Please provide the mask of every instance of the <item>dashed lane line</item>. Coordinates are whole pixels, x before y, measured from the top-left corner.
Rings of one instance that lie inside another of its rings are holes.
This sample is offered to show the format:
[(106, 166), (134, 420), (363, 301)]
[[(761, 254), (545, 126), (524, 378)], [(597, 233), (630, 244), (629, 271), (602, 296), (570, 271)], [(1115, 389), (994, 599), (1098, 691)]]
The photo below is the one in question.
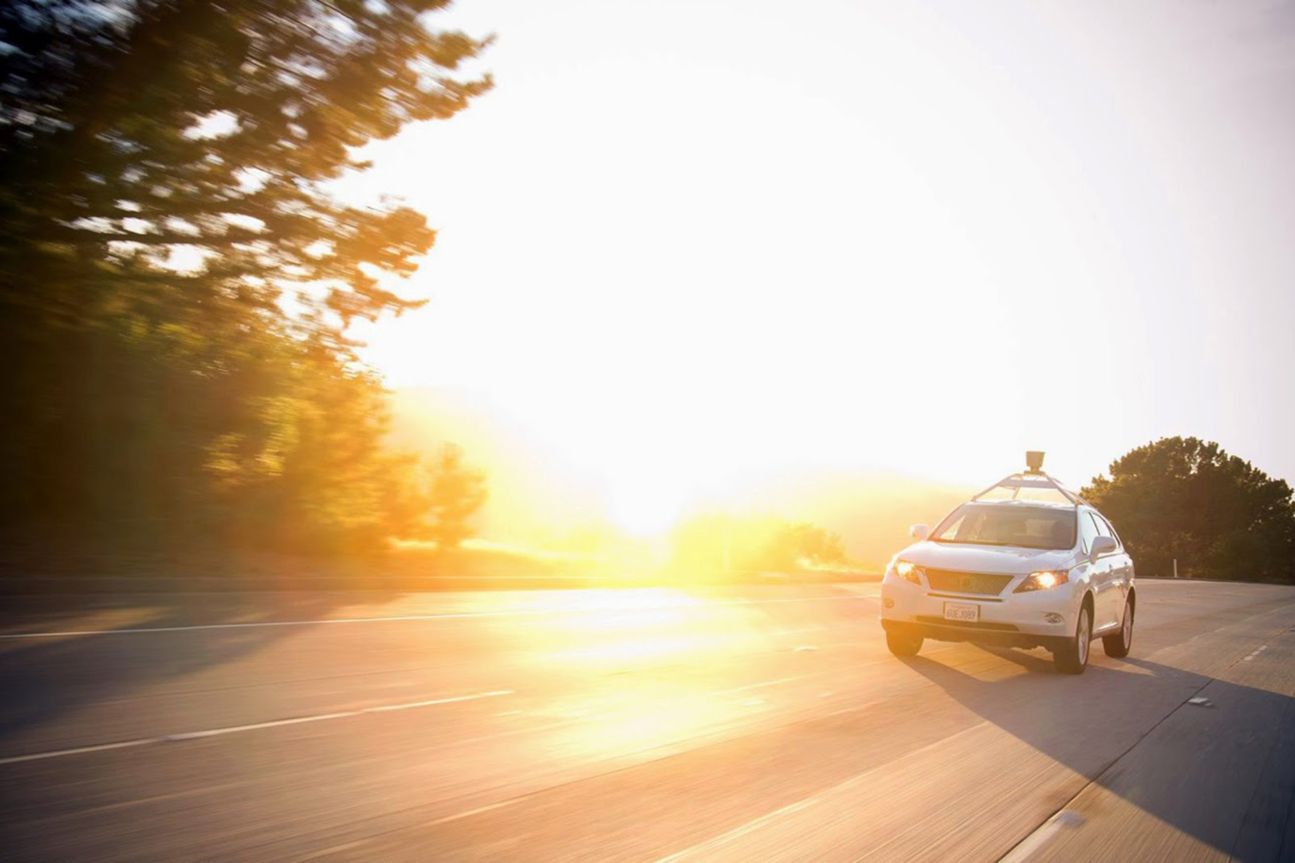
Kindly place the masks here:
[(45, 759), (92, 753), (164, 743), (180, 742), (283, 726), (341, 719), (379, 713), (399, 711), (499, 697), (513, 694), (513, 690), (497, 690), (471, 694), (431, 699), (296, 717), (142, 738), (13, 756), (0, 758), (0, 766)]
[[(717, 836), (659, 859), (656, 863), (672, 863), (693, 857), (708, 858), (714, 856), (720, 849), (753, 832), (775, 821), (808, 808), (836, 793), (859, 785), (879, 771), (890, 767), (893, 762), (888, 762), (869, 769), (807, 797), (769, 812)], [(984, 720), (937, 741), (903, 754), (898, 760), (911, 757), (947, 744), (954, 739), (989, 725), (990, 721)]]

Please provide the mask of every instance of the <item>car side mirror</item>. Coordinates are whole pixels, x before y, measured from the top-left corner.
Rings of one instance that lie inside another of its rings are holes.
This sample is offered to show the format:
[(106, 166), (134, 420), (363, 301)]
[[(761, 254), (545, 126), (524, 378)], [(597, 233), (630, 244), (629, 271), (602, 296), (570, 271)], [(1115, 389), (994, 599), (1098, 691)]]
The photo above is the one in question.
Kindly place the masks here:
[(1090, 560), (1095, 560), (1102, 555), (1113, 552), (1118, 548), (1117, 543), (1112, 537), (1106, 536), (1097, 536), (1092, 543), (1090, 553)]
[(918, 523), (910, 526), (909, 531), (910, 535), (919, 541), (923, 541), (927, 539), (929, 535), (929, 529), (926, 524)]

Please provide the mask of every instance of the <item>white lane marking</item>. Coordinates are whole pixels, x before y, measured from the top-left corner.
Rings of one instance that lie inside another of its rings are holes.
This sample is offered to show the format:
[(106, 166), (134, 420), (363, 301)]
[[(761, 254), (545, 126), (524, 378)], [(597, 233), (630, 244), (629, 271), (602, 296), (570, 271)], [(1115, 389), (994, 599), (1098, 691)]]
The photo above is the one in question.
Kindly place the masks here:
[[(532, 792), (463, 811), (439, 817), (419, 824), (419, 829), (448, 823), (493, 811), (519, 803), (532, 797)], [(617, 716), (615, 711), (583, 717), (577, 720), (563, 720), (549, 724), (463, 740), (461, 744), (473, 743), (505, 736), (527, 733), (535, 733), (577, 724), (586, 721), (600, 721)], [(362, 846), (371, 842), (378, 837), (368, 837), (319, 850), (294, 859), (294, 863), (303, 863)], [(772, 686), (788, 682), (808, 679), (818, 675), (802, 675), (804, 676), (779, 678), (729, 689), (716, 690), (700, 693), (704, 697), (710, 697)], [(827, 715), (831, 716), (844, 711), (838, 711)], [(520, 713), (523, 711), (512, 711), (509, 713)], [(858, 707), (850, 710), (862, 709)]]
[(1054, 839), (1057, 833), (1066, 828), (1079, 826), (1084, 820), (1079, 813), (1064, 809), (1056, 813), (1007, 854), (998, 861), (998, 863), (1022, 863), (1029, 859), (1045, 845)]
[(420, 826), (434, 826), (452, 822), (506, 807), (522, 800), (525, 796), (519, 796), (468, 810), (440, 817), (430, 821)]
[(1255, 650), (1245, 657), (1244, 657), (1243, 661), (1250, 661), (1252, 660), (1266, 649), (1267, 645), (1266, 644), (1261, 646)]
[[(200, 624), (178, 626), (10, 633), (0, 633), (0, 639), (40, 638), (153, 633), (288, 626), (310, 626), (324, 624), (350, 624), (504, 617), (521, 617), (573, 615), (621, 611), (617, 608), (595, 608), (588, 608), (451, 612), (419, 615), (248, 622), (237, 623)], [(724, 607), (802, 602), (820, 602), (842, 600), (852, 601), (871, 600), (875, 597), (851, 595), (706, 602), (707, 605)], [(681, 603), (667, 603), (648, 607), (643, 610), (656, 610), (683, 607)]]
[(711, 696), (729, 694), (764, 688), (794, 681), (807, 679), (817, 675), (804, 675), (800, 676), (792, 676), (768, 680), (727, 689), (715, 690), (701, 694), (704, 696)]
[(498, 690), (465, 695), (431, 699), (298, 717), (150, 737), (0, 758), (1, 765), (119, 749), (162, 743), (186, 741), (268, 728), (354, 717), (370, 714), (405, 710), (505, 696), (513, 694), (513, 690)]
[[(539, 733), (592, 721), (599, 721), (624, 715), (623, 711), (586, 715), (574, 720), (570, 719), (456, 740), (451, 745), (465, 746), (499, 738), (517, 736), (522, 734)], [(191, 796), (236, 787), (242, 783), (232, 782), (227, 784), (191, 789), (184, 791), (123, 801), (83, 810), (83, 814), (100, 811), (126, 808), (159, 800)], [(808, 679), (818, 674), (769, 680), (730, 689), (708, 691), (700, 694), (707, 697), (729, 694), (733, 692), (766, 687), (788, 682)], [(518, 797), (435, 819), (431, 824), (445, 823), (506, 806), (524, 798)], [(76, 750), (64, 750), (61, 754), (72, 754), (83, 751), (89, 752), (140, 745), (154, 741), (150, 739), (87, 747)], [(364, 839), (309, 854), (296, 860), (305, 861), (363, 844), (370, 840)], [(429, 702), (415, 702), (407, 705), (395, 705), (384, 708), (369, 708), (371, 713), (380, 709), (406, 709)], [(511, 717), (527, 715), (522, 709), (497, 712), (497, 717)]]
[(846, 714), (858, 712), (874, 707), (885, 699), (866, 702), (858, 705), (847, 707), (821, 714), (816, 715), (813, 719), (824, 719)]
[(0, 765), (62, 756), (66, 756), (140, 746), (152, 742), (160, 742), (165, 738), (154, 738), (150, 739), (137, 739), (104, 744), (99, 744), (75, 748), (7, 757), (0, 760)]
[[(273, 727), (344, 718), (374, 713), (391, 712), (514, 694), (514, 690), (499, 690), (467, 695), (377, 706), (348, 711), (344, 711), (187, 732), (58, 750), (6, 757), (0, 757), (0, 765), (57, 757), (135, 747), (162, 742), (176, 742)], [(773, 679), (736, 687), (699, 693), (701, 697), (722, 696), (806, 679), (817, 675), (805, 675)], [(583, 716), (581, 720), (600, 719), (617, 715), (613, 713)], [(516, 709), (498, 715), (518, 715), (524, 712)], [(528, 728), (518, 730), (522, 733), (537, 730)], [(556, 725), (572, 724), (568, 719)], [(488, 735), (481, 740), (500, 735)]]
[(949, 736), (911, 751), (891, 761), (866, 770), (815, 794), (767, 813), (725, 833), (661, 858), (656, 863), (673, 863), (697, 855), (709, 857), (725, 846), (778, 819), (805, 809), (831, 795), (862, 783), (872, 775), (898, 761), (947, 744), (955, 739), (992, 723), (988, 720), (984, 720)]

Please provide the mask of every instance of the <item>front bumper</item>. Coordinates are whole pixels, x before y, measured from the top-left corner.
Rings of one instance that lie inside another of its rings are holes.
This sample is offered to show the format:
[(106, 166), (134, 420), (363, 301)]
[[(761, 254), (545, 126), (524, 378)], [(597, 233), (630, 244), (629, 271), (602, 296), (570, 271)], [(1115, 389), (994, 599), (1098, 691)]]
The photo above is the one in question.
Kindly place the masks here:
[[(1017, 594), (1006, 591), (1001, 595), (987, 596), (932, 592), (888, 572), (882, 582), (880, 622), (886, 630), (919, 633), (926, 638), (948, 641), (961, 641), (1018, 646), (1049, 646), (1073, 634), (1082, 595), (1076, 584), (1067, 584), (1053, 589)], [(943, 619), (946, 601), (979, 606), (979, 620), (974, 623), (961, 623)]]

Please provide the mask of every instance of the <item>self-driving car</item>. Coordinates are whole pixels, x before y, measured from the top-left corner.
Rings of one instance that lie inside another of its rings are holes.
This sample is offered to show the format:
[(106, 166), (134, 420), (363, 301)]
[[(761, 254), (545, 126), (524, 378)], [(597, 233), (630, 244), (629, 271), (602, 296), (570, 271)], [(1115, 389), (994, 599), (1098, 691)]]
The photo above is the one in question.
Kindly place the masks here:
[(916, 542), (899, 552), (888, 565), (881, 587), (881, 620), (889, 650), (897, 656), (915, 656), (926, 639), (1049, 649), (1059, 672), (1081, 674), (1087, 665), (1091, 640), (1101, 637), (1106, 655), (1123, 658), (1130, 651), (1137, 597), (1133, 563), (1113, 525), (1095, 507), (1042, 471), (1043, 453), (1027, 453), (1028, 471), (1012, 474), (955, 508), (932, 531), (920, 523), (909, 528)]

